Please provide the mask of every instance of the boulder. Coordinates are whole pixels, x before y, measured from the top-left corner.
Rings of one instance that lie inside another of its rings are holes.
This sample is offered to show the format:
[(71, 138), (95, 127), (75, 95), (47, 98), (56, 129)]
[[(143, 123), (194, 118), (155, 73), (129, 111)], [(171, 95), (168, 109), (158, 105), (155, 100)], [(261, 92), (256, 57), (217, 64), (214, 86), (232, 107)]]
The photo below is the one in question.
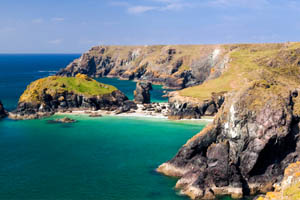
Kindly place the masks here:
[(136, 89), (134, 92), (134, 98), (135, 102), (142, 104), (147, 103), (151, 103), (150, 90), (152, 90), (152, 84), (149, 82), (137, 82)]

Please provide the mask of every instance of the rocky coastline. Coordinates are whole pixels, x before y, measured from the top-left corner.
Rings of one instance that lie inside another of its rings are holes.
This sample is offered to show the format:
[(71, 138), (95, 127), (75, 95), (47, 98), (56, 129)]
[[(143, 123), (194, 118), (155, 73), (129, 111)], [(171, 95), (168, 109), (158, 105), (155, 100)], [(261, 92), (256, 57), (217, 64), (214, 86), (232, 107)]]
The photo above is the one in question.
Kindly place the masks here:
[[(66, 90), (63, 83), (57, 91), (57, 84), (54, 84), (55, 92), (42, 89), (32, 95), (40, 101), (23, 101), (21, 97), (17, 110), (11, 113), (10, 117), (17, 119), (26, 118), (37, 118), (59, 113), (83, 113), (96, 116), (109, 115), (145, 115), (161, 117), (167, 117), (171, 119), (198, 119), (209, 116), (214, 118), (213, 122), (187, 142), (172, 159), (164, 163), (157, 168), (158, 173), (179, 178), (175, 187), (183, 194), (195, 199), (214, 199), (218, 196), (230, 195), (234, 198), (241, 198), (246, 195), (254, 195), (271, 191), (284, 179), (284, 171), (290, 164), (300, 160), (300, 99), (299, 95), (300, 75), (300, 44), (294, 43), (279, 44), (189, 46), (189, 52), (183, 46), (113, 47), (103, 46), (95, 47), (65, 68), (58, 72), (60, 79), (76, 77), (88, 81), (92, 81), (87, 75), (94, 77), (107, 76), (139, 81), (134, 95), (136, 100), (131, 101), (121, 92), (114, 88), (107, 93), (99, 95), (82, 94), (77, 92)], [(161, 83), (170, 88), (185, 89), (169, 93), (169, 103), (150, 103), (150, 97), (151, 83), (146, 82)], [(108, 89), (108, 86), (100, 85), (101, 89)]]
[[(300, 160), (299, 121), (299, 117), (294, 106), (298, 101), (298, 91), (290, 91), (282, 92), (280, 98), (274, 91), (268, 91), (266, 86), (263, 86), (258, 83), (254, 83), (249, 87), (245, 88), (239, 92), (226, 95), (226, 100), (220, 111), (217, 115), (213, 123), (189, 140), (178, 152), (174, 158), (158, 167), (157, 171), (166, 175), (180, 178), (175, 187), (181, 190), (182, 193), (189, 196), (193, 199), (213, 199), (217, 196), (230, 194), (234, 198), (240, 198), (246, 195), (254, 195), (260, 193), (265, 193), (273, 189), (274, 185), (281, 181), (285, 169), (289, 164)], [(266, 97), (257, 92), (261, 90), (265, 90)], [(260, 106), (254, 105), (252, 99), (260, 102)], [(272, 97), (268, 100), (266, 96)]]
[(95, 46), (85, 53), (79, 58), (75, 60), (65, 68), (60, 70), (56, 75), (63, 76), (76, 76), (77, 73), (85, 74), (91, 77), (115, 77), (126, 80), (137, 80), (148, 81), (157, 84), (161, 84), (168, 88), (176, 89), (180, 89), (203, 83), (205, 81), (219, 76), (225, 68), (229, 60), (227, 55), (230, 49), (220, 45), (156, 45), (152, 46)]

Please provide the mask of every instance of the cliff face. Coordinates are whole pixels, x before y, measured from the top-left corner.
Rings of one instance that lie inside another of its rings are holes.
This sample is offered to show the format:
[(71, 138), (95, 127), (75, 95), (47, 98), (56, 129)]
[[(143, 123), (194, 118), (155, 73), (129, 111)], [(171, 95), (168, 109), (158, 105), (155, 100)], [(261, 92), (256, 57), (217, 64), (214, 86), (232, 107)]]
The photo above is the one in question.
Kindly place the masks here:
[(26, 119), (37, 118), (51, 115), (58, 111), (63, 111), (75, 109), (86, 110), (115, 110), (124, 105), (126, 100), (129, 100), (124, 94), (112, 86), (100, 83), (82, 74), (77, 74), (76, 77), (69, 78), (52, 76), (38, 80), (30, 84), (20, 98), (17, 109), (13, 112), (9, 114), (11, 118), (20, 119)]
[(0, 118), (3, 118), (7, 116), (7, 111), (5, 110), (3, 105), (1, 101), (0, 102)]
[(214, 116), (218, 111), (221, 107), (224, 102), (225, 98), (225, 93), (214, 93), (212, 94), (210, 99), (204, 100), (202, 101), (196, 98), (183, 96), (180, 95), (179, 92), (173, 92), (169, 94), (169, 103), (170, 109), (169, 118), (172, 119), (199, 119), (204, 116)]
[[(245, 194), (255, 194), (259, 192), (266, 192), (272, 189), (274, 183), (280, 181), (285, 168), (292, 162), (299, 160), (300, 151), (299, 134), (299, 120), (298, 115), (295, 115), (293, 106), (299, 91), (288, 91), (282, 92), (280, 96), (275, 91), (270, 91), (258, 83), (254, 83), (253, 85), (231, 96), (227, 96), (226, 102), (215, 119), (214, 123), (192, 138), (182, 147), (174, 158), (158, 168), (158, 171), (167, 175), (180, 177), (181, 178), (177, 183), (176, 187), (182, 189), (183, 193), (195, 198), (213, 199), (217, 195), (221, 195), (230, 194), (234, 197), (241, 197)], [(264, 95), (260, 94), (261, 90), (264, 90)], [(260, 105), (255, 105), (257, 100)]]
[(83, 54), (80, 58), (75, 60), (64, 69), (59, 71), (57, 75), (68, 76), (74, 76), (78, 73), (86, 74), (92, 77), (101, 77), (105, 76), (112, 77), (118, 77), (124, 79), (146, 80), (155, 83), (163, 84), (167, 87), (172, 88), (179, 89), (202, 83), (206, 80), (217, 77), (221, 74), (225, 67), (228, 60), (227, 54), (230, 50), (227, 46), (217, 45), (170, 45), (166, 46), (163, 45), (159, 46), (100, 46), (94, 47), (86, 53)]
[(295, 43), (281, 44), (241, 45), (230, 54), (231, 61), (226, 70), (220, 77), (207, 81), (201, 85), (185, 89), (178, 92), (178, 96), (205, 102), (213, 96), (213, 92), (222, 94), (224, 101), (215, 117), (214, 122), (192, 138), (180, 149), (173, 159), (159, 166), (157, 171), (163, 174), (180, 178), (176, 185), (183, 193), (194, 199), (213, 199), (218, 195), (231, 195), (236, 199), (248, 194), (264, 193), (270, 191), (282, 180), (285, 168), (290, 164), (299, 160), (300, 150), (299, 132), (300, 102), (299, 92), (300, 76), (300, 43)]

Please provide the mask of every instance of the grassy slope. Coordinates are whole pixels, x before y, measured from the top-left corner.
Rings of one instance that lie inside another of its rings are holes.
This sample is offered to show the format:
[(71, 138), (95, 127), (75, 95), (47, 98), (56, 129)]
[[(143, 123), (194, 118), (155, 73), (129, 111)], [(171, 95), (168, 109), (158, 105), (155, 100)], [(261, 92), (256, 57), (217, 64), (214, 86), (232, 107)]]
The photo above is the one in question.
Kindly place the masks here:
[[(197, 98), (201, 100), (210, 99), (212, 92), (225, 92), (237, 90), (253, 81), (261, 81), (272, 86), (277, 86), (270, 89), (280, 90), (284, 88), (275, 88), (279, 86), (291, 88), (296, 87), (300, 82), (299, 80), (300, 74), (298, 63), (300, 58), (300, 55), (296, 55), (295, 52), (300, 47), (300, 43), (289, 43), (287, 44), (263, 44), (241, 45), (236, 45), (234, 50), (230, 54), (231, 61), (228, 63), (227, 70), (218, 78), (207, 81), (201, 85), (184, 89), (185, 90), (180, 91), (180, 95)], [(225, 45), (225, 48), (232, 48), (232, 45)], [(269, 66), (273, 64), (275, 66)]]
[(66, 77), (52, 76), (40, 79), (35, 81), (30, 84), (20, 98), (19, 102), (41, 102), (40, 96), (41, 97), (44, 89), (47, 89), (47, 93), (52, 95), (66, 91), (84, 95), (89, 96), (109, 94), (118, 89), (113, 86), (100, 83), (92, 79), (87, 77), (86, 75), (79, 74), (75, 77)]

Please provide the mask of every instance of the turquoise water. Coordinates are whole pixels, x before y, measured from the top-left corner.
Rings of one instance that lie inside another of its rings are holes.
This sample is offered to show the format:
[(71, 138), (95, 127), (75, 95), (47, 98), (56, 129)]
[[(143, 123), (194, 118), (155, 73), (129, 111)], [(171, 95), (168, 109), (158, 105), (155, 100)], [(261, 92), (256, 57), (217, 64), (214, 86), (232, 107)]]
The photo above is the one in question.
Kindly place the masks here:
[[(148, 200), (152, 199), (163, 200), (187, 200), (187, 197), (179, 196), (173, 188), (177, 180), (155, 173), (155, 168), (175, 155), (179, 148), (191, 137), (202, 129), (206, 125), (198, 122), (176, 122), (160, 119), (113, 117), (91, 118), (84, 116), (71, 116), (79, 122), (72, 124), (57, 124), (49, 123), (48, 120), (63, 116), (54, 116), (47, 119), (37, 120), (15, 121), (8, 119), (0, 120), (0, 200), (92, 200)], [(74, 59), (80, 56), (79, 54), (23, 55), (0, 55), (0, 98), (8, 110), (13, 110), (16, 106), (19, 97), (29, 83), (39, 78), (55, 74), (58, 69), (64, 67)], [(136, 84), (130, 81), (122, 81), (115, 79), (101, 78), (100, 81), (116, 86), (131, 98)], [(154, 101), (167, 101), (161, 96), (163, 90), (160, 86), (155, 86), (152, 95)], [(227, 200), (231, 198), (222, 198)]]
[(173, 188), (177, 180), (157, 174), (154, 170), (161, 163), (171, 158), (185, 141), (200, 130), (205, 125), (178, 123), (163, 120), (116, 117), (91, 118), (84, 116), (74, 116), (79, 122), (72, 124), (51, 124), (46, 120), (14, 121), (6, 119), (0, 122), (0, 199), (100, 199), (115, 200), (120, 199), (127, 200), (142, 200), (152, 199), (167, 200), (186, 199), (177, 195)]
[[(155, 168), (163, 162), (171, 158), (188, 139), (205, 126), (203, 124), (193, 123), (179, 123), (162, 120), (134, 118), (105, 117), (96, 119), (85, 116), (73, 116), (79, 122), (72, 124), (56, 124), (48, 123), (48, 119), (38, 120), (16, 121), (6, 119), (0, 120), (0, 199), (6, 200), (33, 199), (44, 200), (57, 199), (61, 200), (72, 199), (103, 199), (108, 200), (131, 199), (143, 200), (152, 199), (186, 199), (186, 197), (178, 196), (173, 189), (176, 180), (156, 173)], [(39, 78), (54, 74), (60, 68), (64, 67), (71, 61), (80, 55), (74, 54), (70, 55), (0, 55), (0, 98), (9, 110), (15, 109), (19, 97), (29, 83)], [(102, 81), (116, 86), (129, 96), (135, 88), (135, 82), (103, 78)], [(159, 97), (158, 91), (162, 91), (161, 87), (154, 86), (159, 89), (153, 91), (155, 100), (165, 101)]]
[[(117, 86), (119, 90), (121, 90), (128, 98), (132, 100), (134, 98), (133, 93), (136, 87), (136, 82), (132, 81), (122, 80), (120, 80), (116, 78), (109, 78), (103, 77), (105, 78), (99, 78), (95, 79), (98, 80), (100, 82)], [(151, 92), (151, 101), (154, 102), (167, 102), (168, 100), (169, 99), (161, 96), (165, 95), (164, 91), (173, 91), (171, 90), (163, 89), (161, 85), (152, 85), (153, 89)]]

